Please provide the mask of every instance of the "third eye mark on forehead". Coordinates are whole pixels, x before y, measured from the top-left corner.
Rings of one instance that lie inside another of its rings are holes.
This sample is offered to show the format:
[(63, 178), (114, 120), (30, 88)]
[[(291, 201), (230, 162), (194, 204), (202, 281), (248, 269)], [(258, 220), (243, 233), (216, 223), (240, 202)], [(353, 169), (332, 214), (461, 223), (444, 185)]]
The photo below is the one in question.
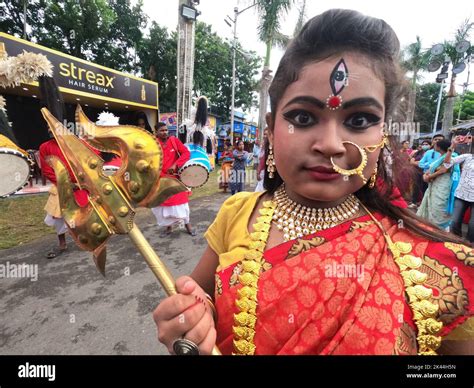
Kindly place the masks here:
[[(373, 106), (383, 111), (383, 106), (375, 99), (371, 97), (361, 97), (359, 98), (355, 98), (351, 100), (347, 101), (342, 104), (342, 109), (348, 109), (355, 106)], [(285, 109), (289, 105), (295, 103), (308, 103), (313, 105), (320, 109), (323, 109), (327, 106), (324, 102), (312, 96), (297, 96), (289, 101), (284, 107)]]

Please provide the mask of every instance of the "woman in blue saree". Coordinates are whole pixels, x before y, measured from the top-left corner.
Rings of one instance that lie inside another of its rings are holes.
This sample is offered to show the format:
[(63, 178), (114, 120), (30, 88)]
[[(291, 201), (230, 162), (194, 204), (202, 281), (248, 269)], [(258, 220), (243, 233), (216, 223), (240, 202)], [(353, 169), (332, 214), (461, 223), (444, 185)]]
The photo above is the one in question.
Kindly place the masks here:
[(460, 170), (459, 165), (454, 165), (451, 163), (445, 163), (446, 154), (451, 144), (448, 140), (441, 140), (435, 146), (435, 150), (441, 154), (440, 158), (433, 162), (430, 167), (428, 172), (424, 174), (423, 179), (430, 184), (426, 191), (419, 209), (417, 215), (422, 217), (441, 228), (446, 230), (450, 226), (454, 205), (454, 193), (459, 182), (460, 174)]

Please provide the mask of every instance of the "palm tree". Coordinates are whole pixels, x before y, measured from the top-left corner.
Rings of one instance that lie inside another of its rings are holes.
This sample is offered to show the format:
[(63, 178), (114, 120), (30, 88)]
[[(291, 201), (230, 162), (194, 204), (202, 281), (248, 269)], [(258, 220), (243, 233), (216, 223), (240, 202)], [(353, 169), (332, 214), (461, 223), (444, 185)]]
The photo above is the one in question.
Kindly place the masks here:
[(269, 67), (270, 63), (271, 49), (275, 46), (285, 47), (288, 44), (289, 38), (281, 32), (281, 17), (287, 13), (296, 0), (254, 0), (259, 15), (258, 34), (259, 39), (266, 44), (266, 52), (260, 85), (259, 123), (260, 133), (262, 133), (265, 126), (265, 115), (267, 110), (268, 100), (268, 89), (272, 80), (271, 71)]
[(297, 5), (298, 11), (298, 17), (293, 34), (293, 37), (296, 37), (301, 30), (305, 23), (307, 18), (306, 15), (306, 0), (300, 0), (298, 7)]
[[(456, 31), (454, 41), (446, 42), (444, 44), (444, 52), (449, 58), (454, 67), (455, 65), (465, 61), (470, 55), (474, 53), (474, 47), (472, 46), (466, 51), (462, 53), (456, 52), (456, 45), (464, 40), (469, 40), (470, 33), (474, 25), (474, 23), (470, 23), (469, 19), (466, 19)], [(450, 83), (450, 86), (445, 105), (442, 127), (442, 132), (447, 138), (448, 136), (453, 123), (453, 115), (456, 96), (455, 87), (456, 74), (452, 71)]]
[(409, 45), (402, 51), (402, 66), (408, 71), (412, 72), (413, 74), (411, 82), (411, 86), (408, 98), (408, 103), (407, 122), (412, 123), (414, 118), (416, 99), (417, 81), (420, 77), (418, 73), (422, 70), (426, 70), (430, 57), (430, 51), (422, 49), (422, 45), (420, 37), (416, 35), (416, 42)]

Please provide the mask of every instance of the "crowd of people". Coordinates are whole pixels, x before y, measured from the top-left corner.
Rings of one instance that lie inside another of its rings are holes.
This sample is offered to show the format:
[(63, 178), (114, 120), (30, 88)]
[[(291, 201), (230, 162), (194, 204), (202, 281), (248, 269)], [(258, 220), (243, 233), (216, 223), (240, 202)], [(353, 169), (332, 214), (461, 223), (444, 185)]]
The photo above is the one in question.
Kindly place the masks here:
[(451, 140), (447, 140), (443, 135), (436, 135), (430, 140), (424, 140), (416, 147), (410, 148), (408, 141), (401, 142), (400, 157), (403, 163), (399, 170), (395, 172), (397, 183), (409, 208), (416, 210), (417, 215), (440, 228), (454, 233), (459, 236), (463, 237), (462, 228), (463, 220), (467, 220), (467, 240), (474, 244), (474, 164), (473, 155), (469, 153), (458, 155), (455, 150), (459, 143), (456, 135)]

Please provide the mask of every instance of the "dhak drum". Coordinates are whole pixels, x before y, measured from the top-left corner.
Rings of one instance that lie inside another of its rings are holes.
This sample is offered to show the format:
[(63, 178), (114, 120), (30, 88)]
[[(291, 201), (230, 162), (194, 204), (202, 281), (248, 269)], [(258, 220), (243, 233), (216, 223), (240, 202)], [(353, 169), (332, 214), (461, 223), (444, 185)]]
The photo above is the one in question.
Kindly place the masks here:
[(204, 148), (193, 144), (188, 144), (186, 145), (190, 152), (190, 160), (185, 163), (178, 171), (179, 180), (186, 186), (190, 188), (196, 188), (202, 186), (207, 182), (211, 168), (211, 164)]
[(0, 197), (6, 197), (14, 193), (19, 190), (27, 184), (29, 179), (32, 174), (32, 168), (33, 164), (27, 152), (18, 147), (18, 146), (5, 136), (0, 134)]

